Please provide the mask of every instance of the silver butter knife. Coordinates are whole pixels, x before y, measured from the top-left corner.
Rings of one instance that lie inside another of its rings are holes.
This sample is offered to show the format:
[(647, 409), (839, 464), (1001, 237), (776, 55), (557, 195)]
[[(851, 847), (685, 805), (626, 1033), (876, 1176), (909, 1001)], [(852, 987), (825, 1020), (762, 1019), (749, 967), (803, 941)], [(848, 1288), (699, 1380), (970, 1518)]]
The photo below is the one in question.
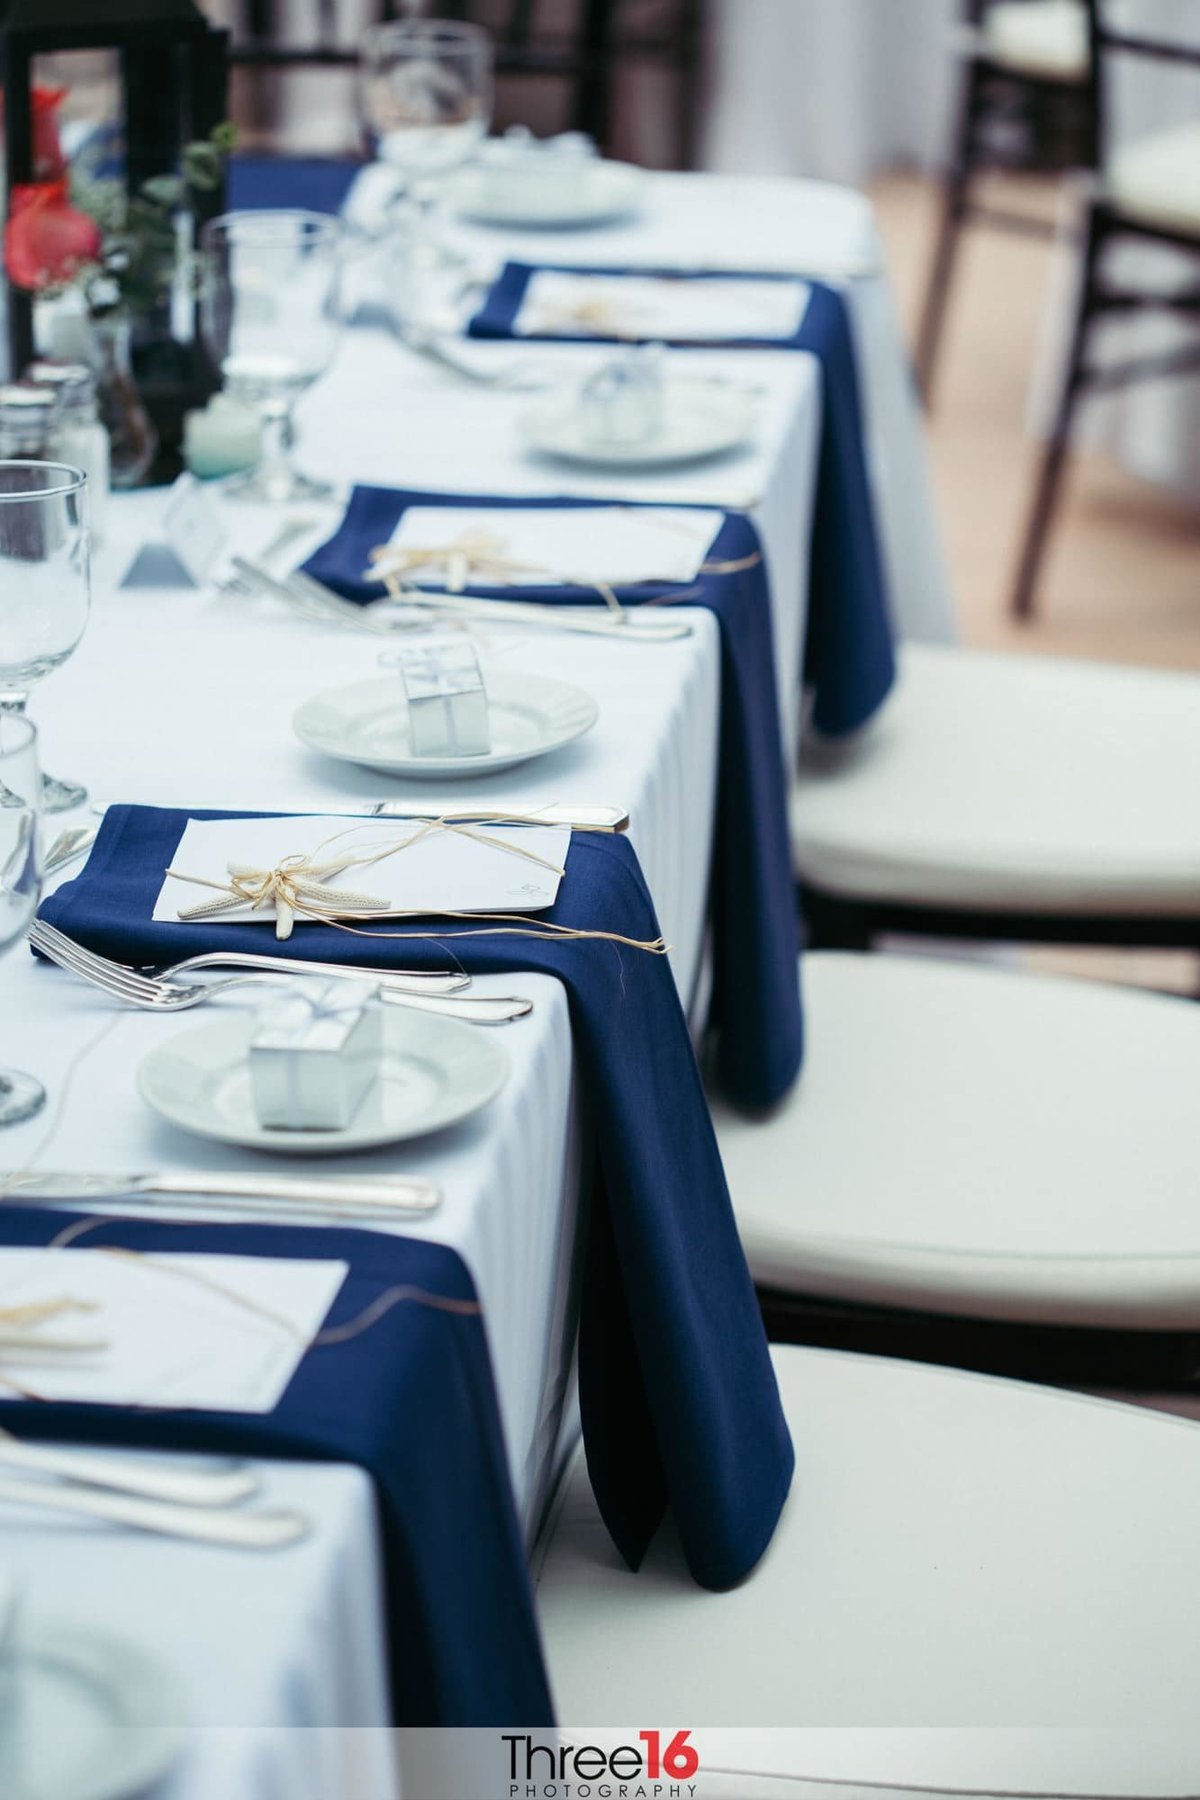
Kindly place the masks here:
[(302, 1177), (259, 1173), (141, 1172), (112, 1174), (14, 1171), (0, 1174), (0, 1198), (40, 1203), (104, 1200), (168, 1200), (172, 1210), (213, 1204), (246, 1211), (277, 1213), (282, 1209), (359, 1218), (428, 1214), (439, 1206), (443, 1195), (435, 1183), (422, 1177)]
[(618, 806), (589, 803), (507, 808), (493, 804), (445, 806), (402, 799), (363, 802), (363, 808), (368, 816), (415, 819), (443, 819), (455, 823), (480, 823), (568, 827), (572, 829), (611, 832), (625, 832), (630, 824), (628, 813)]

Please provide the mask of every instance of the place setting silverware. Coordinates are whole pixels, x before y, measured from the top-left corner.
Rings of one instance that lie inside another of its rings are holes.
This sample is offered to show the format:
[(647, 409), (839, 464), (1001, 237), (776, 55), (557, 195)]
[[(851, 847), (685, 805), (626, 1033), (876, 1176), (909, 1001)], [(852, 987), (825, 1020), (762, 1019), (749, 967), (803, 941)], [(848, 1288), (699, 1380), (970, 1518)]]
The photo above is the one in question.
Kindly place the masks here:
[(173, 1459), (116, 1455), (89, 1449), (65, 1449), (39, 1442), (33, 1443), (0, 1429), (0, 1468), (50, 1477), (147, 1499), (192, 1506), (222, 1508), (241, 1503), (261, 1491), (260, 1476), (243, 1464), (197, 1467), (179, 1464)]
[(69, 828), (58, 834), (47, 850), (43, 860), (43, 874), (47, 876), (53, 874), (90, 850), (98, 833), (99, 825), (83, 825)]
[[(574, 610), (527, 601), (492, 600), (421, 587), (404, 590), (402, 604), (422, 615), (454, 617), (486, 623), (517, 623), (536, 629), (619, 639), (626, 642), (657, 643), (677, 641), (694, 635), (689, 620), (656, 616), (653, 609), (638, 608)], [(224, 592), (276, 598), (299, 615), (315, 622), (337, 623), (375, 637), (392, 637), (428, 628), (429, 618), (398, 618), (389, 599), (358, 606), (298, 570), (279, 579), (252, 559), (233, 557), (230, 574), (220, 585)]]
[(484, 823), (493, 825), (563, 827), (584, 832), (623, 833), (629, 829), (629, 813), (622, 807), (604, 803), (566, 802), (508, 808), (494, 803), (443, 805), (436, 802), (424, 803), (399, 798), (363, 801), (360, 809), (366, 816), (456, 823)]
[(174, 1211), (225, 1209), (262, 1215), (296, 1214), (378, 1220), (383, 1218), (427, 1215), (441, 1206), (442, 1194), (436, 1183), (424, 1177), (399, 1175), (373, 1176), (328, 1175), (304, 1176), (253, 1171), (137, 1171), (106, 1173), (22, 1169), (0, 1173), (0, 1198), (31, 1204), (59, 1205), (69, 1202), (169, 1200)]
[(210, 1504), (185, 1504), (75, 1483), (60, 1483), (0, 1476), (0, 1502), (92, 1518), (154, 1534), (240, 1549), (269, 1550), (283, 1548), (302, 1539), (311, 1529), (311, 1520), (294, 1509), (220, 1509)]
[[(207, 953), (185, 959), (158, 974), (149, 974), (89, 950), (44, 921), (35, 919), (28, 932), (29, 943), (49, 960), (124, 1003), (143, 1010), (164, 1013), (182, 1012), (206, 1003), (233, 988), (310, 975), (343, 977), (377, 983), (381, 999), (387, 1003), (481, 1025), (501, 1025), (529, 1015), (535, 1003), (526, 997), (465, 995), (455, 990), (468, 985), (470, 977), (438, 973), (426, 978), (432, 987), (423, 986), (420, 971), (400, 978), (390, 972), (246, 953)], [(189, 973), (228, 968), (239, 971), (214, 980), (187, 981), (180, 978)]]

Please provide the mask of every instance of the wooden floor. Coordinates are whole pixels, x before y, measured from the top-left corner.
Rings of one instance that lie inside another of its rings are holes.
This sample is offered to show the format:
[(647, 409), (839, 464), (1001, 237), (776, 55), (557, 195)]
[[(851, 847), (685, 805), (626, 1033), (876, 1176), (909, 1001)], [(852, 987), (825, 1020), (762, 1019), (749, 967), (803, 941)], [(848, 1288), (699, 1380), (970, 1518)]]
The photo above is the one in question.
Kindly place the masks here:
[[(1007, 599), (1030, 492), (1037, 446), (1028, 431), (1027, 405), (1048, 295), (1052, 251), (1046, 243), (977, 227), (967, 234), (948, 311), (929, 429), (940, 522), (953, 580), (961, 637), (976, 646), (1200, 670), (1200, 500), (1194, 511), (1135, 480), (1104, 455), (1080, 453), (1074, 462), (1047, 560), (1035, 622), (1017, 626), (1006, 616)], [(890, 173), (871, 188), (893, 281), (910, 339), (926, 281), (935, 223), (936, 189), (928, 179)], [(1177, 955), (1119, 956), (1039, 951), (1028, 959), (1036, 966), (1198, 993), (1200, 962)], [(1056, 201), (1051, 185), (1022, 183), (1022, 199), (1047, 211)]]

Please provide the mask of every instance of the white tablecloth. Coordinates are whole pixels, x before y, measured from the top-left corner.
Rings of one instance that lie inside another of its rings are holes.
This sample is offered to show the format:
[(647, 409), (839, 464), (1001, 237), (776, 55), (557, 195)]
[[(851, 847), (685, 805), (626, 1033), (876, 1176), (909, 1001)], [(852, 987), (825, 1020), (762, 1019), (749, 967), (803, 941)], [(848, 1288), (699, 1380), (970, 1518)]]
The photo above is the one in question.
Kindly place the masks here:
[[(351, 1470), (271, 1469), (270, 1483), (317, 1519), (315, 1538), (293, 1551), (251, 1560), (109, 1533), (75, 1605), (58, 1548), (65, 1539), (95, 1551), (95, 1532), (0, 1522), (0, 1561), (21, 1563), (32, 1610), (69, 1612), (83, 1623), (116, 1622), (179, 1667), (197, 1736), (163, 1800), (196, 1800), (213, 1792), (322, 1800), (333, 1791), (386, 1799), (391, 1776), (381, 1742), (344, 1732), (323, 1741), (322, 1756), (306, 1757), (298, 1725), (378, 1723), (384, 1717), (377, 1567), (364, 1477)], [(318, 688), (372, 673), (382, 646), (367, 637), (297, 620), (275, 604), (206, 593), (115, 586), (138, 541), (155, 535), (161, 495), (115, 499), (109, 541), (98, 562), (94, 618), (79, 652), (36, 697), (48, 764), (86, 777), (95, 798), (206, 806), (328, 807), (404, 788), (304, 751), (289, 729), (296, 704)], [(517, 1504), (531, 1534), (545, 1496), (568, 1389), (573, 1319), (569, 1271), (579, 1187), (580, 1106), (564, 992), (551, 978), (481, 978), (480, 992), (528, 991), (536, 1013), (503, 1033), (513, 1070), (503, 1097), (475, 1119), (428, 1142), (354, 1159), (357, 1169), (418, 1169), (438, 1179), (447, 1199), (436, 1220), (403, 1227), (455, 1245), (470, 1266), (483, 1302)], [(700, 962), (712, 832), (719, 705), (719, 648), (712, 615), (683, 608), (695, 630), (689, 639), (652, 648), (489, 627), (489, 648), (509, 666), (581, 680), (600, 700), (600, 722), (581, 743), (494, 783), (506, 800), (581, 798), (621, 801), (659, 910), (682, 993), (690, 995)], [(136, 1096), (132, 1075), (145, 1049), (191, 1022), (116, 1012), (77, 982), (16, 952), (0, 968), (0, 1055), (45, 1079), (51, 1103), (44, 1117), (4, 1134), (5, 1167), (237, 1167), (245, 1154), (185, 1136), (155, 1119)], [(352, 333), (337, 368), (304, 407), (300, 455), (333, 476), (537, 493), (555, 489), (620, 492), (620, 485), (563, 481), (515, 452), (511, 398), (465, 387), (368, 334)], [(736, 359), (770, 378), (761, 446), (726, 465), (646, 487), (678, 499), (756, 501), (772, 567), (792, 570), (778, 597), (798, 657), (805, 544), (816, 448), (816, 376), (809, 358)], [(248, 548), (273, 527), (254, 509), (228, 509), (238, 540)], [(231, 1628), (240, 1639), (237, 1656), (199, 1653)], [(178, 1593), (183, 1629), (160, 1596)], [(255, 1737), (214, 1728), (254, 1723)], [(255, 1659), (256, 1681), (244, 1680), (242, 1657)], [(135, 1607), (121, 1602), (122, 1582), (140, 1596)]]

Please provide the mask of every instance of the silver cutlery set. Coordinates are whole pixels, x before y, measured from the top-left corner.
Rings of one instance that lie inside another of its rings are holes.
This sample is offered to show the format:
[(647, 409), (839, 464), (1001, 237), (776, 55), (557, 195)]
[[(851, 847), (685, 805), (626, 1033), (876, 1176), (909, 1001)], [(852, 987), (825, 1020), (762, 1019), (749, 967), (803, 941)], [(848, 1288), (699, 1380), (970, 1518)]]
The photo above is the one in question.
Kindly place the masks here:
[[(469, 985), (469, 977), (450, 974), (405, 974), (241, 953), (210, 953), (187, 959), (156, 974), (147, 974), (88, 950), (46, 923), (36, 919), (28, 932), (30, 945), (52, 961), (117, 999), (151, 1012), (187, 1011), (233, 988), (314, 974), (369, 981), (377, 985), (382, 1001), (486, 1025), (501, 1024), (530, 1014), (533, 1002), (517, 996), (463, 996), (455, 990)], [(189, 981), (183, 978), (197, 972), (231, 968), (240, 971), (211, 981)]]
[(402, 611), (388, 598), (358, 606), (299, 571), (277, 579), (260, 562), (233, 556), (230, 575), (219, 584), (221, 591), (236, 596), (277, 599), (297, 614), (312, 621), (337, 624), (373, 636), (386, 638), (428, 627), (431, 617), (452, 617), (484, 623), (513, 623), (536, 629), (651, 643), (676, 641), (693, 635), (688, 620), (663, 617), (660, 612), (639, 608), (577, 610), (542, 603), (483, 599), (441, 590), (406, 588), (402, 596)]
[(29, 1443), (0, 1431), (0, 1503), (73, 1514), (147, 1532), (234, 1548), (266, 1550), (285, 1547), (305, 1536), (312, 1526), (304, 1514), (290, 1509), (249, 1508), (240, 1504), (259, 1493), (259, 1477), (250, 1469), (233, 1464), (182, 1468), (169, 1459), (150, 1459)]

